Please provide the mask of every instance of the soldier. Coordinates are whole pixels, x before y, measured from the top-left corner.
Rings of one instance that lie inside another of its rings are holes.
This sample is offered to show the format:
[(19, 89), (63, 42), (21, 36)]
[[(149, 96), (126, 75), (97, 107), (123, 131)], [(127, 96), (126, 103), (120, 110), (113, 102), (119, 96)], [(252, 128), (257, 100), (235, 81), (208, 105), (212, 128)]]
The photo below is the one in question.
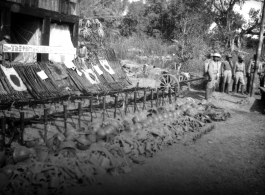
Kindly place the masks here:
[(222, 81), (223, 80), (221, 92), (226, 92), (227, 94), (229, 93), (230, 83), (232, 79), (233, 75), (233, 68), (232, 55), (230, 54), (229, 53), (226, 57), (226, 59), (223, 63), (222, 61), (221, 70), (221, 76), (223, 77)]
[[(250, 92), (251, 82), (252, 79), (254, 75), (255, 69), (255, 65), (257, 61), (257, 55), (255, 54), (254, 53), (253, 57), (252, 61), (251, 59), (247, 70), (247, 90), (248, 94)], [(259, 61), (257, 65), (258, 74), (259, 76), (262, 68), (262, 65)]]
[(12, 57), (11, 53), (5, 53), (5, 56), (3, 56), (2, 46), (5, 44), (7, 44), (11, 42), (10, 36), (7, 35), (6, 34), (0, 42), (0, 63), (2, 63), (3, 59), (6, 61), (7, 61), (11, 62), (12, 61)]
[(212, 55), (214, 54), (210, 54), (206, 55), (206, 57), (207, 58), (204, 62), (204, 73), (205, 77), (208, 77), (208, 70), (209, 64), (212, 60)]
[(238, 83), (240, 82), (241, 84), (241, 94), (244, 94), (245, 86), (244, 76), (246, 73), (246, 69), (244, 61), (244, 57), (243, 55), (239, 55), (238, 58), (238, 62), (235, 63), (234, 72), (235, 77), (234, 88), (234, 93), (236, 92)]
[(208, 68), (208, 73), (209, 77), (208, 80), (206, 87), (206, 100), (208, 100), (210, 96), (211, 96), (213, 91), (215, 90), (216, 84), (218, 84), (219, 80), (220, 72), (220, 63), (221, 55), (218, 53), (214, 53), (213, 56), (213, 60), (209, 63)]

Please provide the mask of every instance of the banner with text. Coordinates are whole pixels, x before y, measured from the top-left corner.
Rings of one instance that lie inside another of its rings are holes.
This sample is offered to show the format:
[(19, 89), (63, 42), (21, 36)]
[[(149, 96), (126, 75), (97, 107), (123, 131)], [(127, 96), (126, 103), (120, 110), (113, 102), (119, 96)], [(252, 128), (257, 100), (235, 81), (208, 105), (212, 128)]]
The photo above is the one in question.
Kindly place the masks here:
[(28, 45), (16, 44), (4, 44), (3, 47), (3, 52), (12, 53), (39, 53), (56, 54), (72, 54), (70, 55), (76, 54), (76, 48), (59, 47), (45, 46)]

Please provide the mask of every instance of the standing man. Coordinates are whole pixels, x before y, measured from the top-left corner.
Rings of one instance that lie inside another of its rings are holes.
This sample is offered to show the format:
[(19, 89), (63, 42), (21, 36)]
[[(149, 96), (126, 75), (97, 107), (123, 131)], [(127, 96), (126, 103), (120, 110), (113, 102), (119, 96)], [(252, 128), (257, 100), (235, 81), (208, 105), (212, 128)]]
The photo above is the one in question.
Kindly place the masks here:
[(4, 57), (3, 54), (3, 45), (6, 44), (10, 43), (11, 41), (10, 37), (9, 35), (5, 35), (0, 42), (0, 64), (1, 62), (1, 65), (3, 60), (11, 62), (12, 60), (12, 54), (10, 53), (5, 53)]
[(227, 94), (229, 93), (230, 83), (232, 79), (233, 75), (233, 70), (234, 66), (233, 68), (232, 56), (233, 55), (230, 54), (226, 55), (226, 59), (223, 63), (222, 61), (221, 70), (221, 75), (223, 79), (221, 92), (226, 92)]
[(234, 94), (237, 90), (237, 86), (240, 81), (241, 84), (241, 94), (244, 94), (245, 86), (244, 76), (246, 73), (246, 69), (244, 61), (244, 57), (243, 55), (239, 55), (238, 58), (238, 62), (235, 63), (234, 72), (235, 77), (234, 88)]
[(208, 72), (209, 77), (206, 88), (206, 99), (207, 101), (212, 94), (212, 93), (215, 89), (217, 84), (218, 84), (220, 75), (220, 63), (221, 55), (218, 53), (214, 53), (213, 56), (213, 60), (209, 63)]
[(208, 72), (209, 64), (212, 60), (212, 55), (214, 54), (210, 54), (206, 55), (206, 60), (204, 62), (204, 76), (207, 77), (208, 77)]
[[(254, 76), (255, 69), (255, 65), (257, 60), (257, 56), (255, 53), (253, 56), (253, 59), (251, 59), (247, 70), (247, 91), (249, 94), (251, 86), (251, 81)], [(260, 75), (262, 67), (261, 63), (259, 62), (258, 61), (257, 67), (258, 71), (258, 75)]]

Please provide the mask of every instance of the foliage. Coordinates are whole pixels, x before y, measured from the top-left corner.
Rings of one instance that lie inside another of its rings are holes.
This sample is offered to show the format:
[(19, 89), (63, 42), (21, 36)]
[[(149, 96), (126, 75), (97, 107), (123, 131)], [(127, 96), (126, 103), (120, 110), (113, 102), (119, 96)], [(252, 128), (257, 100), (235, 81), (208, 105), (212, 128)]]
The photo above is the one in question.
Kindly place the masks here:
[[(247, 0), (144, 0), (136, 1), (131, 3), (127, 0), (87, 0), (82, 2), (81, 9), (82, 16), (88, 18), (97, 18), (103, 26), (105, 34), (103, 44), (114, 47), (120, 58), (134, 58), (138, 60), (139, 56), (143, 58), (139, 60), (145, 62), (145, 56), (158, 56), (158, 60), (154, 60), (154, 62), (165, 65), (162, 58), (169, 54), (174, 57), (174, 62), (181, 63), (194, 69), (198, 69), (199, 64), (202, 64), (205, 54), (212, 52), (219, 52), (223, 54), (241, 47), (250, 45), (249, 40), (244, 38), (245, 34), (253, 33), (257, 27), (259, 19), (258, 10), (252, 10), (250, 11), (251, 20), (247, 23), (242, 16), (234, 11), (234, 6), (241, 5)], [(215, 21), (216, 27), (210, 32), (209, 28)]]

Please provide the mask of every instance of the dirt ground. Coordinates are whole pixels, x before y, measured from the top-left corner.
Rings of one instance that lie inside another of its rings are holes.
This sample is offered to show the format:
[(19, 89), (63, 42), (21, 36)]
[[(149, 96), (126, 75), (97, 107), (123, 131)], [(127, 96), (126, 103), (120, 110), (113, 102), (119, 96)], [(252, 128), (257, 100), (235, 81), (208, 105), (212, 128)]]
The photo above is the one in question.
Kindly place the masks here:
[[(131, 173), (115, 176), (105, 175), (99, 178), (97, 184), (92, 186), (74, 188), (67, 191), (65, 194), (91, 194), (95, 195), (100, 194), (116, 195), (121, 194), (167, 194), (194, 195), (192, 194), (237, 195), (265, 194), (265, 117), (263, 113), (265, 106), (258, 99), (248, 99), (238, 95), (224, 95), (216, 92), (216, 98), (211, 100), (213, 104), (224, 108), (232, 114), (232, 117), (225, 122), (218, 122), (215, 129), (201, 138), (191, 145), (185, 146), (182, 141), (157, 153), (155, 157), (146, 160), (146, 164), (134, 166)], [(201, 91), (193, 91), (188, 95), (197, 100), (203, 99), (204, 93)]]

